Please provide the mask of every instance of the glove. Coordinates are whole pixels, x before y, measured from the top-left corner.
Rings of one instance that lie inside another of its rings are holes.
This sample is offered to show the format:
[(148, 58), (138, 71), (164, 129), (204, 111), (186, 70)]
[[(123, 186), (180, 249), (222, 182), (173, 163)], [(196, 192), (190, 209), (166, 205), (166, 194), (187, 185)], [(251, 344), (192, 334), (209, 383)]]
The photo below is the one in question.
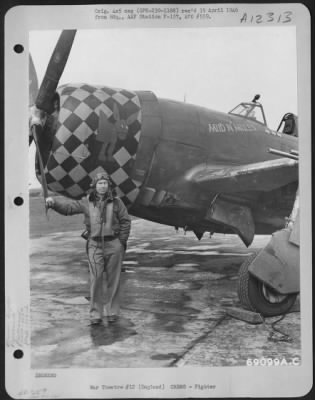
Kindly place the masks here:
[(54, 202), (55, 203), (53, 198), (51, 197), (47, 197), (45, 201), (47, 208), (51, 208), (54, 206)]

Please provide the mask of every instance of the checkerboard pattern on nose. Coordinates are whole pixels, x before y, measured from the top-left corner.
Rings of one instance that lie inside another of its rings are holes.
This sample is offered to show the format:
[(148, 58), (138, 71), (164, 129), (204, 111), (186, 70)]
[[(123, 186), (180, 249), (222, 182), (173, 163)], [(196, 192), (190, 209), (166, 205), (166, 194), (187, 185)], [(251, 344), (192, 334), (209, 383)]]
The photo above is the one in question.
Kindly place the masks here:
[[(118, 194), (127, 206), (131, 205), (137, 197), (141, 182), (130, 179), (130, 174), (135, 161), (141, 133), (141, 108), (138, 96), (133, 92), (120, 89), (114, 89), (102, 86), (92, 86), (85, 84), (77, 84), (75, 85), (64, 85), (58, 89), (60, 97), (60, 109), (57, 130), (53, 140), (52, 151), (45, 169), (45, 175), (49, 189), (69, 197), (78, 199), (84, 196), (90, 188), (90, 184), (93, 178), (98, 172), (106, 170), (111, 178)], [(117, 117), (114, 112), (115, 106), (120, 119), (127, 122), (128, 128), (127, 135), (122, 140), (117, 135), (116, 127)], [(105, 128), (100, 126), (100, 115), (101, 111), (107, 118)], [(106, 152), (110, 144), (114, 146), (112, 157), (108, 157)]]

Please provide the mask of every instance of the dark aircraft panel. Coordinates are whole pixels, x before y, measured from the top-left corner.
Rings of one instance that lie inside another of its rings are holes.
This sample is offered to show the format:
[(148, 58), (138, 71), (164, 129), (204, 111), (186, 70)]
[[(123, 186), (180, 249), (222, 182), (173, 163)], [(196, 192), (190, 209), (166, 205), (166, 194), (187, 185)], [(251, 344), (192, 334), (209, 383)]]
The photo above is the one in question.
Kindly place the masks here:
[(162, 128), (162, 123), (158, 101), (154, 93), (147, 91), (136, 92), (140, 99), (142, 116), (142, 132), (138, 148), (136, 161), (131, 175), (133, 179), (142, 181), (147, 179), (150, 172), (155, 150), (160, 140)]
[(165, 99), (159, 99), (160, 111), (163, 122), (162, 137), (165, 140), (173, 141), (190, 145), (191, 146), (202, 147), (199, 118), (198, 111), (198, 107), (188, 104)]
[(180, 178), (184, 175), (184, 172), (203, 162), (205, 158), (205, 155), (202, 149), (176, 142), (166, 140), (162, 140), (159, 144), (156, 150), (148, 182), (148, 185), (160, 189), (164, 189), (169, 187), (171, 183)]

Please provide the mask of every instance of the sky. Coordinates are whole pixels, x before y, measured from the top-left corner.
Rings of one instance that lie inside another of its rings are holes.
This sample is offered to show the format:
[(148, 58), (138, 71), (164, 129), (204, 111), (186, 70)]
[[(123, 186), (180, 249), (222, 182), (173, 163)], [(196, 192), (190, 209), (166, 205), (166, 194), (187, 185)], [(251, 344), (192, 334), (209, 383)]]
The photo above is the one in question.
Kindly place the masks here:
[[(272, 129), (276, 129), (283, 115), (287, 112), (297, 113), (297, 71), (295, 27), (222, 27), (212, 28), (169, 28), (82, 30), (77, 32), (69, 58), (59, 84), (70, 83), (86, 83), (133, 90), (151, 90), (159, 97), (183, 101), (186, 97), (186, 102), (219, 111), (228, 112), (242, 101), (251, 101), (255, 94), (260, 94), (268, 125)], [(40, 83), (61, 31), (31, 31), (29, 38), (29, 47)], [(34, 150), (33, 145), (30, 149), (30, 187), (39, 186), (34, 174)]]

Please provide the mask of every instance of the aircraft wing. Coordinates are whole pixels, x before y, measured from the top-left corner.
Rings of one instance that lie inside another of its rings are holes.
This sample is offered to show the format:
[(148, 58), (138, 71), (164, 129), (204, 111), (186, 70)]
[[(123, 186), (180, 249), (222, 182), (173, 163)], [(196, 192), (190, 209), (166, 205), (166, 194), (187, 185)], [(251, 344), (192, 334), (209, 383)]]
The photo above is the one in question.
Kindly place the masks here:
[(236, 166), (222, 167), (207, 165), (198, 167), (196, 171), (191, 171), (187, 179), (192, 182), (199, 185), (202, 189), (213, 192), (222, 193), (227, 193), (249, 191), (269, 191), (298, 180), (298, 161), (284, 158)]
[[(298, 180), (298, 160), (284, 158), (261, 162), (234, 166), (213, 166), (209, 165), (199, 166), (194, 170), (189, 173), (186, 179), (199, 187), (202, 191), (222, 194), (247, 192), (256, 191), (270, 191), (290, 183)], [(207, 212), (206, 218), (209, 222), (220, 223), (236, 231), (247, 247), (251, 244), (255, 233), (255, 225), (250, 207), (225, 200), (219, 197), (215, 201)]]
[[(234, 166), (205, 165), (205, 164), (197, 166), (191, 170), (179, 181), (172, 185), (173, 190), (177, 185), (177, 190), (173, 191), (178, 195), (188, 187), (189, 191), (193, 190), (193, 185), (197, 191), (199, 189), (205, 193), (220, 194), (236, 193), (257, 191), (259, 192), (272, 190), (298, 180), (298, 161), (284, 158), (261, 162)], [(251, 209), (249, 206), (235, 202), (218, 196), (211, 204), (205, 215), (205, 220), (211, 223), (220, 224), (227, 227), (236, 232), (247, 246), (251, 245), (255, 232), (255, 225)], [(166, 207), (172, 204), (172, 193), (167, 191), (146, 187), (140, 195), (138, 201), (144, 205), (160, 207)]]

